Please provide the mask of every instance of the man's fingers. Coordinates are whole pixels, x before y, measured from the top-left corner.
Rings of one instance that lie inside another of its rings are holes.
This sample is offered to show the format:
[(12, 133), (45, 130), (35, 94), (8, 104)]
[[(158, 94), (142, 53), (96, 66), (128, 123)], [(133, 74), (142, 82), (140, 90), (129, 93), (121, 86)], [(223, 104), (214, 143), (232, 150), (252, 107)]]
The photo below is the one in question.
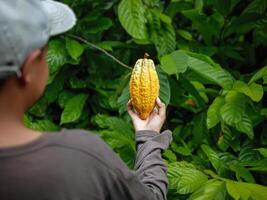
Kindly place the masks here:
[(128, 113), (132, 118), (136, 117), (137, 114), (134, 112), (133, 107), (130, 99), (127, 104), (127, 109)]
[(158, 108), (158, 112), (160, 116), (165, 116), (166, 111), (166, 107), (164, 103), (160, 101), (162, 100), (159, 99), (159, 96), (156, 100), (156, 101)]

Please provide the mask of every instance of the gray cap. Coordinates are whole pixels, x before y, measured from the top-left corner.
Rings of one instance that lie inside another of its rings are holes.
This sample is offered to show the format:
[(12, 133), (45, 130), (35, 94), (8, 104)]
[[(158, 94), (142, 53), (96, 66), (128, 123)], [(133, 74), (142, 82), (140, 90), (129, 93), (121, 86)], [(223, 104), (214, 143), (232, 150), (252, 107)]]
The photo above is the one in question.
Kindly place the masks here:
[(62, 3), (51, 0), (1, 0), (0, 3), (0, 79), (4, 78), (11, 74), (15, 73), (20, 77), (20, 69), (29, 53), (36, 49), (43, 47), (47, 43), (50, 36), (56, 35), (67, 31), (75, 25), (76, 21), (75, 13), (66, 5)]

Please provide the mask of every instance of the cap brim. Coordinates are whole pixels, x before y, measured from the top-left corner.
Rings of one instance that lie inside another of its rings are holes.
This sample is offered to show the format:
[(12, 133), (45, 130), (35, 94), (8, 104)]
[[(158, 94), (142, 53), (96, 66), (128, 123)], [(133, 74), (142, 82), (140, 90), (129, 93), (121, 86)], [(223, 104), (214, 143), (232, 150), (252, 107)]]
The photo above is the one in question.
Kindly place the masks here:
[(47, 15), (49, 20), (50, 32), (50, 36), (52, 36), (66, 32), (72, 28), (76, 23), (76, 17), (74, 13), (71, 8), (70, 8), (66, 5), (62, 3), (51, 0), (42, 0), (41, 3), (42, 6)]

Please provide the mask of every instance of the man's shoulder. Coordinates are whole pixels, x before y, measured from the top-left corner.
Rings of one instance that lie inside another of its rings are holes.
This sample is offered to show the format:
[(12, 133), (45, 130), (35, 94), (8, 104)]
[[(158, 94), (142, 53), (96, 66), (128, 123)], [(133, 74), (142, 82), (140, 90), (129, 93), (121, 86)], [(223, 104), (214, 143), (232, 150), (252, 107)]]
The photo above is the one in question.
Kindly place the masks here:
[(51, 133), (45, 133), (45, 136), (48, 146), (52, 146), (60, 148), (67, 148), (78, 151), (82, 151), (87, 152), (87, 151), (99, 153), (100, 151), (99, 150), (107, 148), (107, 146), (97, 133), (94, 133), (90, 131), (79, 129), (64, 129), (59, 132)]
[(111, 168), (115, 169), (123, 165), (121, 160), (106, 143), (102, 140), (100, 136), (90, 131), (78, 129), (65, 129), (56, 133), (46, 133), (46, 139), (47, 147), (53, 147), (51, 148), (61, 149), (64, 151), (73, 151), (79, 154), (84, 154), (88, 156), (88, 158), (96, 160), (107, 166)]

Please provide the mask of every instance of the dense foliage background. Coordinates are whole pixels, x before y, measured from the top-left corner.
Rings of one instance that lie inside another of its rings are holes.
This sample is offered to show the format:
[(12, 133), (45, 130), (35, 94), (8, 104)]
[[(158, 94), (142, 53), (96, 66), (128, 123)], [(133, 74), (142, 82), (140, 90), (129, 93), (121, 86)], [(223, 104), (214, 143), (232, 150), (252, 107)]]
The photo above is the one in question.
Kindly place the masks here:
[(267, 199), (267, 104), (266, 100), (267, 82), (267, 12), (267, 0), (121, 0), (106, 1), (94, 0), (65, 0), (76, 12), (78, 19), (77, 25), (70, 33), (52, 39), (49, 44), (48, 60), (50, 67), (50, 77), (45, 94), (25, 116), (25, 122), (28, 126), (41, 131), (57, 131), (61, 128), (80, 128), (94, 130), (117, 152), (130, 168), (133, 166), (135, 152), (134, 133), (130, 119), (126, 112), (126, 104), (129, 98), (128, 85), (131, 68), (137, 59), (143, 57), (144, 53), (148, 52), (157, 65), (160, 82), (160, 97), (168, 105), (166, 122), (163, 128), (173, 130), (173, 141), (169, 149), (163, 155), (169, 167), (168, 174), (170, 185), (168, 199), (185, 199), (196, 200), (251, 199), (260, 200)]

